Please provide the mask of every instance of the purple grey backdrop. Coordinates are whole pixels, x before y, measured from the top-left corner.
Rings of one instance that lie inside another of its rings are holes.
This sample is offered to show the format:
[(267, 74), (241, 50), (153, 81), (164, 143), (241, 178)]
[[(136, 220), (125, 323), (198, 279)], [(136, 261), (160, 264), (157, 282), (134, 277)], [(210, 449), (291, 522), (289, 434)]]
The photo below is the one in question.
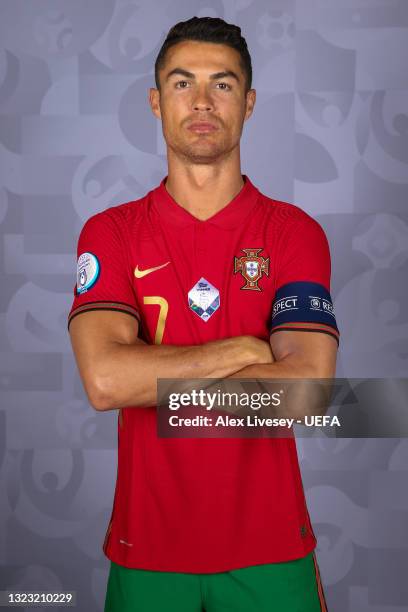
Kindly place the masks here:
[[(37, 2), (2, 0), (0, 7), (0, 218), (2, 225), (0, 472), (0, 589), (77, 590), (78, 611), (102, 610), (109, 565), (101, 549), (111, 510), (116, 475), (117, 411), (99, 415), (88, 404), (79, 378), (66, 328), (76, 271), (76, 240), (86, 218), (109, 206), (140, 197), (160, 182), (167, 170), (161, 126), (148, 108), (148, 87), (153, 85), (153, 63), (166, 32), (175, 23), (195, 15), (219, 16), (241, 26), (252, 56), (257, 102), (254, 115), (245, 125), (242, 143), (242, 169), (265, 194), (297, 204), (318, 219), (326, 231), (332, 253), (332, 293), (342, 336), (337, 375), (343, 377), (407, 377), (408, 348), (407, 294), (408, 204), (408, 2), (404, 0), (152, 0), (44, 0)], [(311, 517), (318, 540), (317, 554), (330, 612), (400, 612), (408, 610), (408, 440), (298, 439), (298, 451)]]

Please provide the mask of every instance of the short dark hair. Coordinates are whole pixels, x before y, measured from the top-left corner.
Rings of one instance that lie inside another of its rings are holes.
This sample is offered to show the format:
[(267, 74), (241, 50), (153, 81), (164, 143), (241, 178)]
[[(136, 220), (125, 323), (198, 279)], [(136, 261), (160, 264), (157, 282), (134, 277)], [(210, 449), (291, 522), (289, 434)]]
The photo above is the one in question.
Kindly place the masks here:
[(251, 58), (245, 38), (241, 34), (241, 28), (233, 24), (229, 24), (220, 18), (212, 17), (199, 17), (195, 16), (186, 21), (182, 21), (174, 25), (169, 31), (156, 59), (155, 66), (155, 78), (156, 88), (160, 90), (159, 72), (164, 66), (166, 53), (170, 47), (180, 42), (187, 40), (192, 40), (222, 44), (227, 45), (237, 50), (241, 57), (240, 65), (246, 76), (246, 92), (251, 88), (252, 82), (252, 69)]

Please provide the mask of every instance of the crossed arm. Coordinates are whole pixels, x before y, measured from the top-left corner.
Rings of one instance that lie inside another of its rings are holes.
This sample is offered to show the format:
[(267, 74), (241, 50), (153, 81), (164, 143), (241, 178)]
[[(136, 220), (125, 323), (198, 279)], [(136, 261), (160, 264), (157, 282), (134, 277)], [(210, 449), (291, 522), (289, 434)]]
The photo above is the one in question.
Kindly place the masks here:
[(155, 406), (157, 402), (157, 378), (179, 378), (184, 379), (205, 378), (332, 378), (335, 372), (337, 343), (330, 335), (318, 332), (280, 331), (272, 334), (268, 343), (252, 336), (240, 336), (193, 346), (149, 345), (138, 338), (138, 324), (134, 317), (118, 311), (100, 310), (84, 312), (72, 319), (69, 330), (73, 349), (81, 378), (90, 403), (98, 411), (117, 409), (128, 406)]

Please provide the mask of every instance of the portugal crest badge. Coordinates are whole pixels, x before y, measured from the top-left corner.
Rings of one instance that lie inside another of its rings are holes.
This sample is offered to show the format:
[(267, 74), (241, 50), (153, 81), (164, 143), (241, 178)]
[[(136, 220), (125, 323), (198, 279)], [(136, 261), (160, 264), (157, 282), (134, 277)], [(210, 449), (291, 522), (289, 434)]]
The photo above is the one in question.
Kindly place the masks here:
[(258, 283), (263, 274), (269, 275), (269, 258), (265, 258), (258, 255), (264, 248), (249, 248), (241, 250), (246, 254), (239, 258), (234, 256), (234, 274), (240, 272), (245, 280), (246, 281), (245, 285), (240, 288), (242, 289), (259, 291), (263, 290), (258, 285)]

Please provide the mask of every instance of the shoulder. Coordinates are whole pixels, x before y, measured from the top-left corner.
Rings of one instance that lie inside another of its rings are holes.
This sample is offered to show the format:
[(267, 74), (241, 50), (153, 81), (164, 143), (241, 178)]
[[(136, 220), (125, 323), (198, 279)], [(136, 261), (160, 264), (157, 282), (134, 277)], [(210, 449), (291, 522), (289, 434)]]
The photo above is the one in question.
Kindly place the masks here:
[(104, 227), (113, 229), (116, 228), (121, 231), (131, 226), (142, 222), (147, 212), (148, 202), (147, 194), (144, 197), (109, 207), (92, 215), (85, 221), (84, 226), (95, 229)]
[(264, 211), (274, 222), (278, 221), (281, 223), (291, 223), (302, 224), (317, 223), (317, 221), (303, 209), (299, 206), (293, 203), (273, 198), (261, 193), (260, 202)]
[(281, 236), (287, 237), (291, 235), (300, 233), (314, 235), (320, 234), (325, 237), (325, 233), (320, 223), (313, 217), (298, 205), (285, 201), (273, 198), (261, 193), (260, 202), (265, 219), (265, 226), (273, 228), (274, 232), (278, 231)]

